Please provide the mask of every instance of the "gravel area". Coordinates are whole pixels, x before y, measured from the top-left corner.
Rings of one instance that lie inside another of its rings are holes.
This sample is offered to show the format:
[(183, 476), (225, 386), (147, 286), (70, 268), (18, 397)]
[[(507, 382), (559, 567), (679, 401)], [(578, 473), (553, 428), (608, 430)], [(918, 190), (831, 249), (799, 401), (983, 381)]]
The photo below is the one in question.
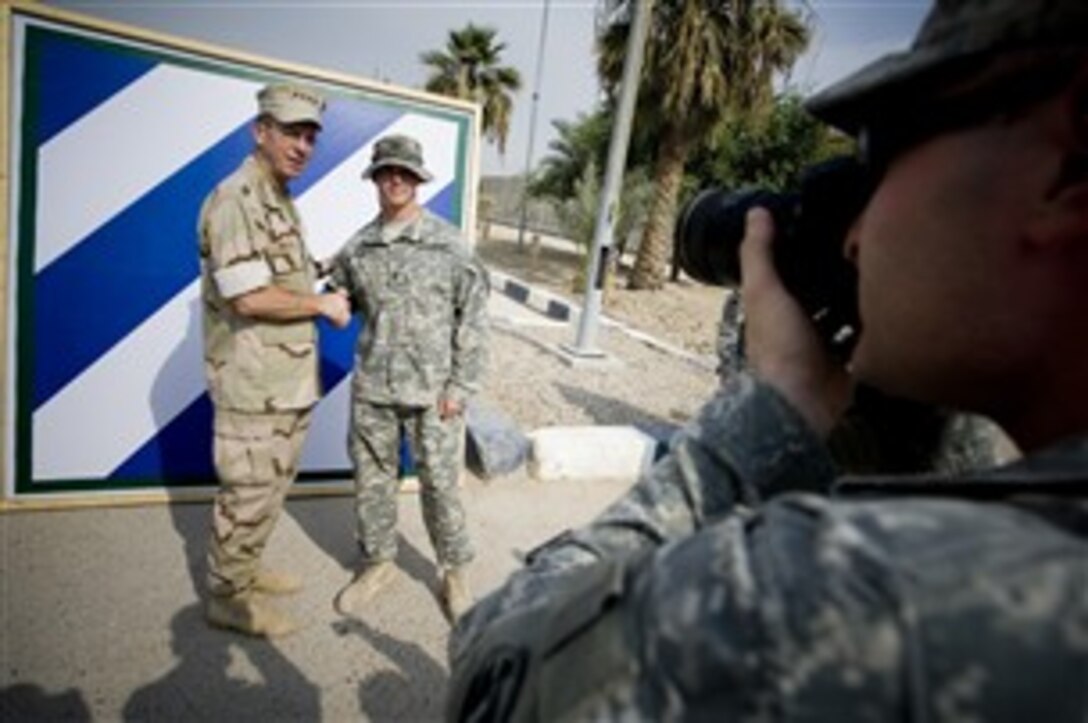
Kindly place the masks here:
[(607, 359), (573, 366), (564, 361), (558, 350), (560, 345), (573, 343), (576, 330), (570, 325), (558, 328), (514, 327), (497, 322), (493, 328), (491, 358), (492, 370), (479, 401), (508, 415), (525, 431), (556, 425), (632, 425), (658, 438), (665, 438), (694, 413), (715, 389), (717, 381), (712, 369), (694, 363), (635, 339), (615, 328), (601, 328), (597, 346), (608, 354)]
[[(718, 385), (711, 355), (723, 291), (687, 281), (656, 292), (635, 292), (616, 289), (607, 300), (603, 314), (621, 324), (601, 323), (596, 345), (608, 355), (605, 361), (572, 365), (558, 352), (561, 345), (574, 343), (577, 333), (576, 324), (512, 324), (499, 317), (493, 322), (490, 371), (479, 401), (508, 415), (525, 431), (553, 425), (632, 425), (661, 439), (692, 416)], [(573, 245), (555, 239), (533, 251), (519, 250), (511, 233), (494, 233), (476, 248), (487, 265), (576, 302), (569, 289), (581, 260)], [(688, 352), (684, 354), (665, 351), (654, 340)]]

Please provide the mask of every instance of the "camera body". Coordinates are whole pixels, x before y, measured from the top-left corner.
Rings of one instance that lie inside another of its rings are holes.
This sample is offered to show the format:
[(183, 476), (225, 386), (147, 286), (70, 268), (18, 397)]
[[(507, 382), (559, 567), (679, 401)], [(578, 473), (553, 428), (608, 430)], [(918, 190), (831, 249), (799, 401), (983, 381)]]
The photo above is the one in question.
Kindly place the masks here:
[(818, 331), (836, 354), (848, 357), (860, 327), (857, 306), (857, 276), (854, 267), (844, 256), (843, 244), (847, 234), (871, 194), (871, 185), (861, 164), (851, 156), (838, 156), (805, 169), (796, 192), (780, 193), (758, 188), (731, 192), (720, 189), (703, 190), (678, 215), (674, 241), (678, 264), (687, 274), (698, 281), (719, 286), (737, 286), (740, 281), (739, 247), (744, 235), (747, 211), (755, 206), (768, 209), (775, 223), (774, 264), (784, 284), (813, 320)]

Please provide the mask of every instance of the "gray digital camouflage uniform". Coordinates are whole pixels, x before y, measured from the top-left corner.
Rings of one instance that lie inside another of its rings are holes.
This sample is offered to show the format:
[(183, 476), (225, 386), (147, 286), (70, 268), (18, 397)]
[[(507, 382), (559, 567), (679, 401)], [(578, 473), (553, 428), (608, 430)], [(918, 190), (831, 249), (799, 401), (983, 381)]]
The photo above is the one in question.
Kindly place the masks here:
[(721, 317), (717, 328), (716, 351), (718, 362), (716, 372), (722, 385), (728, 379), (746, 368), (743, 333), (743, 310), (741, 305), (739, 291), (730, 288), (725, 293)]
[[(1002, 460), (998, 448), (1006, 439), (1002, 431), (987, 419), (976, 415), (940, 413), (882, 399), (857, 410), (841, 423), (829, 443), (832, 456), (841, 473), (899, 472), (908, 473), (931, 471), (954, 473), (993, 466)], [(716, 340), (717, 372), (721, 385), (747, 368), (743, 337), (744, 313), (739, 292), (731, 289), (726, 291)], [(885, 414), (885, 420), (874, 420), (873, 414)]]
[(410, 442), (421, 489), (424, 519), (440, 565), (457, 568), (473, 558), (458, 490), (463, 417), (441, 420), (436, 407), (441, 396), (463, 403), (478, 390), (486, 360), (488, 278), (485, 270), (464, 243), (458, 230), (427, 210), (396, 238), (384, 240), (380, 221), (376, 219), (356, 233), (331, 262), (330, 284), (348, 291), (365, 322), (355, 352), (349, 449), (354, 466), (357, 512), (357, 535), (366, 563), (393, 559), (396, 549), (396, 492), (401, 429)]
[(834, 463), (794, 410), (771, 389), (740, 373), (673, 442), (670, 455), (590, 526), (561, 536), (530, 554), (526, 565), (462, 619), (451, 638), (450, 720), (787, 720), (1084, 721), (1088, 706), (1088, 439), (1077, 439), (1004, 468), (967, 478), (860, 478), (841, 482), (833, 495)]
[[(782, 396), (743, 373), (732, 376), (692, 423), (672, 439), (670, 454), (591, 525), (559, 537), (530, 554), (525, 566), (460, 620), (449, 642), (452, 674), (448, 712), (450, 720), (993, 721), (1088, 721), (1088, 439), (1083, 432), (1003, 467), (986, 471), (836, 480), (833, 458)], [(943, 71), (976, 67), (991, 53), (1037, 49), (1081, 49), (1088, 45), (1088, 4), (1081, 0), (936, 0), (910, 50), (880, 59), (809, 102), (810, 111), (852, 133), (874, 118), (930, 112), (933, 91), (950, 90), (933, 81)]]
[(206, 377), (214, 409), (214, 462), (220, 484), (213, 511), (213, 526), (209, 549), (209, 589), (215, 595), (232, 595), (251, 587), (260, 557), (281, 510), (286, 493), (295, 476), (312, 406), (320, 397), (315, 326), (310, 319), (287, 323), (247, 319), (234, 312), (230, 299), (269, 284), (304, 293), (311, 292), (315, 282), (314, 265), (304, 245), (300, 219), (292, 201), (255, 156), (251, 156), (209, 195), (201, 211), (199, 226)]

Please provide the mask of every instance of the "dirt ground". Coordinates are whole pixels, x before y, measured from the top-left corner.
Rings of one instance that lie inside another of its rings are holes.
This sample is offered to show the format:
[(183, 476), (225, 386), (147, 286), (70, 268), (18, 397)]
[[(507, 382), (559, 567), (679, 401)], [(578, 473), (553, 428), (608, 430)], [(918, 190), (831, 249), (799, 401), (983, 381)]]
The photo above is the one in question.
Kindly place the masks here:
[[(726, 290), (696, 282), (682, 275), (678, 283), (667, 282), (665, 287), (659, 291), (632, 290), (626, 289), (626, 278), (629, 265), (626, 258), (615, 284), (605, 295), (603, 313), (628, 325), (697, 354), (714, 355), (716, 331)], [(568, 240), (544, 236), (534, 243), (533, 234), (526, 234), (523, 249), (518, 246), (516, 229), (493, 225), (485, 238), (482, 234), (477, 241), (477, 251), (487, 265), (504, 271), (534, 286), (547, 289), (579, 304), (584, 296), (584, 285), (575, 281), (584, 274), (585, 259), (579, 248)]]

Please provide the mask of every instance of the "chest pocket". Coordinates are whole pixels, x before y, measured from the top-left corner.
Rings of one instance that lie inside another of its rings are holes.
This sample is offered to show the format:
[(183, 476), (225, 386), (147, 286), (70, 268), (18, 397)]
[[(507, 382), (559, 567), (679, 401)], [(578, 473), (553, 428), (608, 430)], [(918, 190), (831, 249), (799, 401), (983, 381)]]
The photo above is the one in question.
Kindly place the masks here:
[(366, 310), (375, 316), (396, 316), (399, 331), (407, 331), (406, 325), (418, 331), (448, 326), (454, 307), (454, 287), (449, 259), (441, 252), (409, 247), (388, 249), (383, 253), (375, 254), (356, 269), (355, 288), (362, 289)]
[[(312, 292), (315, 281), (312, 268), (302, 240), (300, 227), (294, 217), (282, 206), (253, 199), (257, 222), (257, 228), (265, 233), (266, 241), (263, 253), (275, 286), (299, 293)], [(286, 323), (261, 323), (255, 327), (261, 343), (265, 345), (283, 345), (287, 352), (297, 354), (310, 353), (315, 339), (314, 325), (308, 318)]]
[(264, 252), (266, 260), (276, 285), (297, 292), (311, 292), (315, 281), (309, 258), (302, 241), (301, 230), (294, 218), (278, 205), (262, 204), (263, 224), (266, 228), (267, 242)]

